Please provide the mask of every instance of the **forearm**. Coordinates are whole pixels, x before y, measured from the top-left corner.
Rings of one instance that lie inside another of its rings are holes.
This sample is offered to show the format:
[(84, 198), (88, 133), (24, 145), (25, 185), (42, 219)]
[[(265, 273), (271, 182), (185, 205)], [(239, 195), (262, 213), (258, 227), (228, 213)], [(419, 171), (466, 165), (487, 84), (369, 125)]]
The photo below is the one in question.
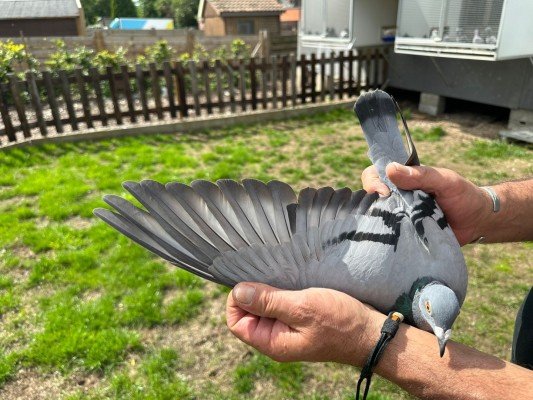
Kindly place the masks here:
[(500, 211), (495, 213), (492, 209), (492, 201), (486, 192), (486, 209), (485, 216), (479, 227), (478, 236), (483, 236), (486, 243), (505, 242), (533, 240), (533, 179), (511, 182), (494, 185), (492, 187), (500, 199)]
[[(533, 398), (533, 372), (455, 342), (448, 343), (444, 357), (440, 359), (437, 343), (433, 335), (403, 323), (396, 336), (387, 347), (376, 369), (376, 373), (393, 382), (417, 397), (436, 399), (512, 399)], [(376, 335), (369, 335), (367, 339), (372, 343), (377, 342), (381, 325), (385, 317), (377, 319), (376, 324), (372, 329)]]

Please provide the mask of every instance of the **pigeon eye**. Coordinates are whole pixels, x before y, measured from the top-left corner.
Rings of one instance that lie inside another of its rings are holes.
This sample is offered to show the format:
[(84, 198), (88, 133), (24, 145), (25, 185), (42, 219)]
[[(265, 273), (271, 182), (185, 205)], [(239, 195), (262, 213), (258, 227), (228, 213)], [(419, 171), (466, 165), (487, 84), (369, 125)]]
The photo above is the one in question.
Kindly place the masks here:
[(429, 301), (425, 301), (425, 306), (427, 313), (431, 315), (431, 305)]

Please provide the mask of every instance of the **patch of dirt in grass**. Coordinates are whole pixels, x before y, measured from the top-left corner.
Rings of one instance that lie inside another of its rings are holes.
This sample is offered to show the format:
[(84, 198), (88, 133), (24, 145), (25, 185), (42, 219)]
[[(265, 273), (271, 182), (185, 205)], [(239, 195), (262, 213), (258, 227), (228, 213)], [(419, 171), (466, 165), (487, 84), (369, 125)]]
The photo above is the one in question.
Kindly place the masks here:
[(208, 283), (204, 288), (207, 297), (200, 316), (183, 325), (140, 330), (143, 344), (148, 347), (160, 348), (169, 347), (177, 350), (184, 369), (179, 370), (195, 389), (199, 390), (209, 383), (218, 386), (228, 388), (228, 371), (232, 371), (244, 359), (250, 356), (250, 348), (233, 336), (227, 327), (225, 320), (225, 314), (226, 296), (214, 296), (218, 290), (214, 284)]
[(21, 245), (14, 246), (11, 250), (16, 257), (23, 259), (33, 259), (37, 256), (36, 255), (29, 247)]
[(38, 196), (24, 196), (18, 195), (20, 196), (14, 196), (6, 199), (0, 200), (0, 208), (5, 209), (3, 208), (7, 208), (32, 200), (36, 200)]
[(65, 224), (75, 229), (80, 230), (88, 228), (94, 224), (95, 220), (93, 219), (83, 218), (79, 216), (75, 216), (65, 221)]
[(94, 375), (84, 375), (79, 373), (75, 373), (69, 376), (65, 376), (58, 373), (51, 373), (47, 374), (41, 373), (35, 370), (28, 370), (22, 369), (17, 373), (15, 377), (0, 390), (0, 398), (7, 400), (25, 400), (29, 399), (34, 400), (56, 400), (80, 390), (88, 390), (95, 386), (99, 380), (98, 376)]

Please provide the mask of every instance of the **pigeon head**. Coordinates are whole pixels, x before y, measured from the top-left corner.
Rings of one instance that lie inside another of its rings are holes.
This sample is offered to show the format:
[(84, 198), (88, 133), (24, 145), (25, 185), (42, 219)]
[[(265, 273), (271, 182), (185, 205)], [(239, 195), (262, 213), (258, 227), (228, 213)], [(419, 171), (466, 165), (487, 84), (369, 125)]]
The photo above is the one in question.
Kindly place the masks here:
[(444, 353), (446, 344), (451, 335), (451, 328), (460, 311), (460, 305), (456, 295), (448, 286), (436, 282), (432, 282), (421, 289), (418, 294), (418, 301), (413, 304), (413, 313), (417, 321), (419, 326), (424, 326), (431, 329), (437, 337), (440, 349), (440, 356), (442, 357)]

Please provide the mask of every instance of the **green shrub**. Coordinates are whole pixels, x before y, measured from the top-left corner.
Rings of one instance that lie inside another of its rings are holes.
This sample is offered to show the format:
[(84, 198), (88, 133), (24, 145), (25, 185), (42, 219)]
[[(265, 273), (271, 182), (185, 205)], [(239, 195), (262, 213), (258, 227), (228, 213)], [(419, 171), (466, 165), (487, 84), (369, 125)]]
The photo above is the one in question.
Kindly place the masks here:
[[(23, 70), (28, 71), (36, 71), (39, 65), (38, 61), (26, 50), (26, 46), (23, 44), (15, 44), (13, 41), (9, 40), (5, 42), (0, 42), (0, 82), (7, 82), (8, 74)], [(19, 75), (23, 75), (24, 73), (20, 71)]]

